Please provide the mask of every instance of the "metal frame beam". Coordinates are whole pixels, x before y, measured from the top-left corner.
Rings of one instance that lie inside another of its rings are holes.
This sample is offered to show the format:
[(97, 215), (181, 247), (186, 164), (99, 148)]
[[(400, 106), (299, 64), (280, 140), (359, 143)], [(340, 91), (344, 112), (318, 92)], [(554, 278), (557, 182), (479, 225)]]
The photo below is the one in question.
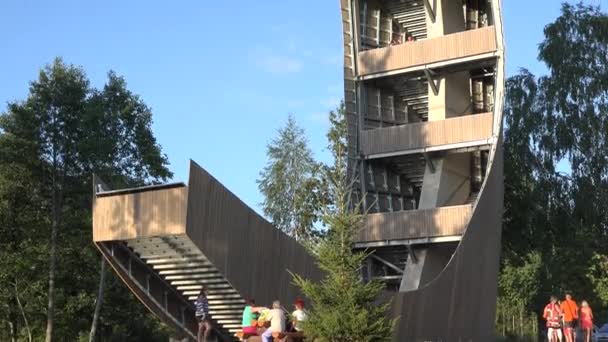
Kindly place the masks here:
[(403, 246), (416, 245), (427, 244), (442, 243), (457, 242), (461, 240), (462, 236), (460, 235), (451, 235), (453, 236), (431, 237), (427, 238), (405, 239), (400, 239), (381, 241), (372, 241), (364, 242), (364, 241), (355, 243), (353, 247), (356, 249), (375, 248), (379, 247), (398, 246)]
[(405, 273), (403, 272), (405, 271), (401, 269), (392, 263), (374, 254), (371, 254), (370, 257), (378, 261), (392, 269), (397, 272), (401, 274)]

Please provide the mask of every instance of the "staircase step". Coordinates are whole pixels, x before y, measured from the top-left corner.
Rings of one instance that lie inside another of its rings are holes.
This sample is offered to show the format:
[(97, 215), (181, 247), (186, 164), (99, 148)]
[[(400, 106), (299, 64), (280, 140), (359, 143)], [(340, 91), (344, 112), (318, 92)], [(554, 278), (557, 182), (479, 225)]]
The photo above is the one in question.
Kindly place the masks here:
[[(209, 289), (227, 288), (231, 288), (229, 284), (211, 284), (206, 286), (208, 290)], [(199, 286), (195, 288), (198, 290), (188, 290), (182, 291), (184, 295), (188, 296), (191, 295), (198, 295), (202, 286)]]
[(208, 261), (205, 257), (201, 255), (196, 254), (194, 255), (186, 255), (178, 257), (169, 257), (151, 258), (144, 261), (149, 264), (156, 264), (177, 263), (181, 263), (197, 261)]
[(237, 304), (215, 304), (217, 305), (213, 305), (210, 307), (210, 311), (221, 312), (232, 312), (240, 314), (242, 313), (245, 307), (245, 305)]
[(208, 262), (187, 262), (183, 263), (174, 263), (156, 264), (152, 264), (152, 267), (157, 270), (172, 269), (185, 269), (197, 267), (212, 267), (212, 264)]
[(209, 293), (207, 297), (210, 299), (212, 298), (216, 298), (221, 297), (225, 295), (232, 295), (237, 294), (240, 299), (241, 297), (242, 296), (238, 295), (237, 291), (230, 287), (231, 288), (217, 289), (209, 289)]
[(219, 277), (215, 277), (213, 278), (196, 279), (180, 280), (176, 280), (170, 281), (171, 285), (177, 286), (190, 285), (198, 285), (214, 283), (222, 282), (224, 283), (226, 282), (223, 278)]
[(187, 269), (169, 270), (159, 271), (160, 276), (161, 275), (172, 275), (183, 274), (198, 273), (202, 273), (215, 272), (217, 271), (213, 268), (209, 267), (199, 267), (197, 268)]
[(222, 278), (208, 278), (204, 279), (195, 280), (183, 281), (172, 281), (171, 284), (178, 286), (198, 286), (202, 285), (221, 284), (225, 284), (229, 286), (230, 286), (230, 284), (226, 282), (226, 280)]
[(237, 295), (229, 295), (230, 297), (226, 296), (224, 297), (211, 300), (210, 298), (209, 302), (211, 304), (226, 304), (245, 303), (245, 301)]
[(210, 308), (209, 312), (214, 316), (218, 314), (226, 315), (228, 314), (238, 317), (242, 315), (243, 309), (217, 309), (213, 307), (211, 308)]
[(191, 290), (199, 290), (204, 286), (209, 289), (215, 286), (223, 285), (220, 287), (222, 288), (231, 288), (229, 284), (228, 284), (223, 280), (217, 280), (213, 281), (208, 281), (206, 282), (193, 285), (181, 285), (177, 286), (178, 291)]
[(221, 314), (215, 315), (212, 314), (212, 318), (217, 321), (223, 324), (223, 323), (232, 322), (240, 322), (242, 318), (237, 315), (225, 315)]
[(220, 273), (216, 272), (205, 272), (207, 273), (192, 274), (172, 275), (168, 275), (164, 277), (166, 281), (175, 280), (188, 280), (201, 279), (223, 277)]

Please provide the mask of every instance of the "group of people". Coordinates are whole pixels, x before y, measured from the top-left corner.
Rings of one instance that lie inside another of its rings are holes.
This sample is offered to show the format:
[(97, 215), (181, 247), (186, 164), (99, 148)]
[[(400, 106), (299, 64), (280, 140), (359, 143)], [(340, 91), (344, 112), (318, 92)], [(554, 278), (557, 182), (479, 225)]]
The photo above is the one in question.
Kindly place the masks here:
[(243, 312), (242, 329), (243, 333), (249, 335), (258, 335), (259, 331), (258, 319), (262, 319), (265, 322), (269, 322), (269, 325), (261, 334), (263, 342), (272, 342), (273, 338), (273, 333), (298, 332), (302, 332), (302, 322), (307, 319), (307, 315), (304, 309), (304, 301), (301, 299), (297, 299), (294, 305), (295, 309), (291, 314), (290, 320), (287, 320), (285, 313), (281, 305), (280, 301), (276, 300), (272, 303), (272, 308), (260, 307), (255, 306), (255, 301), (252, 299), (248, 299)]
[(549, 342), (575, 342), (576, 334), (576, 329), (579, 324), (584, 336), (584, 342), (590, 342), (593, 326), (593, 314), (591, 308), (585, 300), (582, 300), (580, 310), (577, 304), (572, 298), (572, 294), (566, 291), (565, 298), (560, 302), (555, 295), (550, 297), (550, 303), (545, 306), (543, 314), (543, 318), (546, 320), (548, 339)]
[[(304, 309), (304, 301), (301, 299), (297, 299), (294, 305), (295, 309), (291, 314), (289, 323), (279, 300), (275, 300), (272, 304), (272, 308), (260, 306), (255, 306), (255, 299), (248, 299), (242, 314), (242, 333), (252, 336), (260, 335), (263, 342), (273, 342), (273, 333), (298, 332), (302, 332), (302, 322), (307, 319), (307, 315)], [(209, 304), (207, 298), (207, 290), (204, 286), (200, 291), (195, 304), (196, 309), (195, 314), (198, 324), (197, 342), (207, 342), (211, 332), (212, 326), (209, 311)], [(262, 331), (258, 330), (258, 319), (263, 318), (264, 322), (270, 322), (269, 326)]]
[[(392, 40), (390, 43), (390, 45), (398, 45), (403, 43), (402, 38), (403, 37), (399, 36), (396, 35)], [(405, 42), (412, 42), (416, 40), (414, 36), (410, 33), (406, 33), (405, 38)]]

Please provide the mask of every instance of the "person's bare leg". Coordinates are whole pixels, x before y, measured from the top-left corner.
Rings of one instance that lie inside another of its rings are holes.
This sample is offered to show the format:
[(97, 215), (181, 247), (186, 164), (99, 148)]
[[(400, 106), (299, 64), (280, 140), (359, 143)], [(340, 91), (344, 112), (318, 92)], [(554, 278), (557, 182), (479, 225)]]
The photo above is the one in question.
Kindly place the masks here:
[(575, 342), (576, 340), (576, 333), (574, 328), (572, 328), (570, 334), (570, 336), (571, 342)]
[(198, 322), (197, 342), (203, 342), (204, 324), (203, 322)]
[(211, 332), (211, 323), (207, 320), (203, 321), (205, 329), (204, 330), (203, 342), (208, 342)]

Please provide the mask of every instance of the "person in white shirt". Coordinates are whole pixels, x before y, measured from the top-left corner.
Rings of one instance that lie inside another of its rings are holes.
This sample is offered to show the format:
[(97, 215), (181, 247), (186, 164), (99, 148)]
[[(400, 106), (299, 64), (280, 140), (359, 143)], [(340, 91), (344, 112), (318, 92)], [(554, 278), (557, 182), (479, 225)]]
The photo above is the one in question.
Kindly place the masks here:
[(285, 331), (285, 314), (281, 307), (280, 301), (276, 300), (273, 303), (272, 308), (266, 316), (266, 320), (271, 322), (270, 327), (262, 334), (262, 338), (263, 342), (272, 342), (273, 339), (272, 334), (273, 332), (281, 333)]
[(307, 319), (307, 315), (305, 311), (304, 310), (304, 302), (303, 300), (298, 298), (295, 303), (295, 307), (296, 309), (292, 314), (293, 323), (293, 327), (297, 332), (301, 332), (302, 331), (301, 322), (305, 321)]

